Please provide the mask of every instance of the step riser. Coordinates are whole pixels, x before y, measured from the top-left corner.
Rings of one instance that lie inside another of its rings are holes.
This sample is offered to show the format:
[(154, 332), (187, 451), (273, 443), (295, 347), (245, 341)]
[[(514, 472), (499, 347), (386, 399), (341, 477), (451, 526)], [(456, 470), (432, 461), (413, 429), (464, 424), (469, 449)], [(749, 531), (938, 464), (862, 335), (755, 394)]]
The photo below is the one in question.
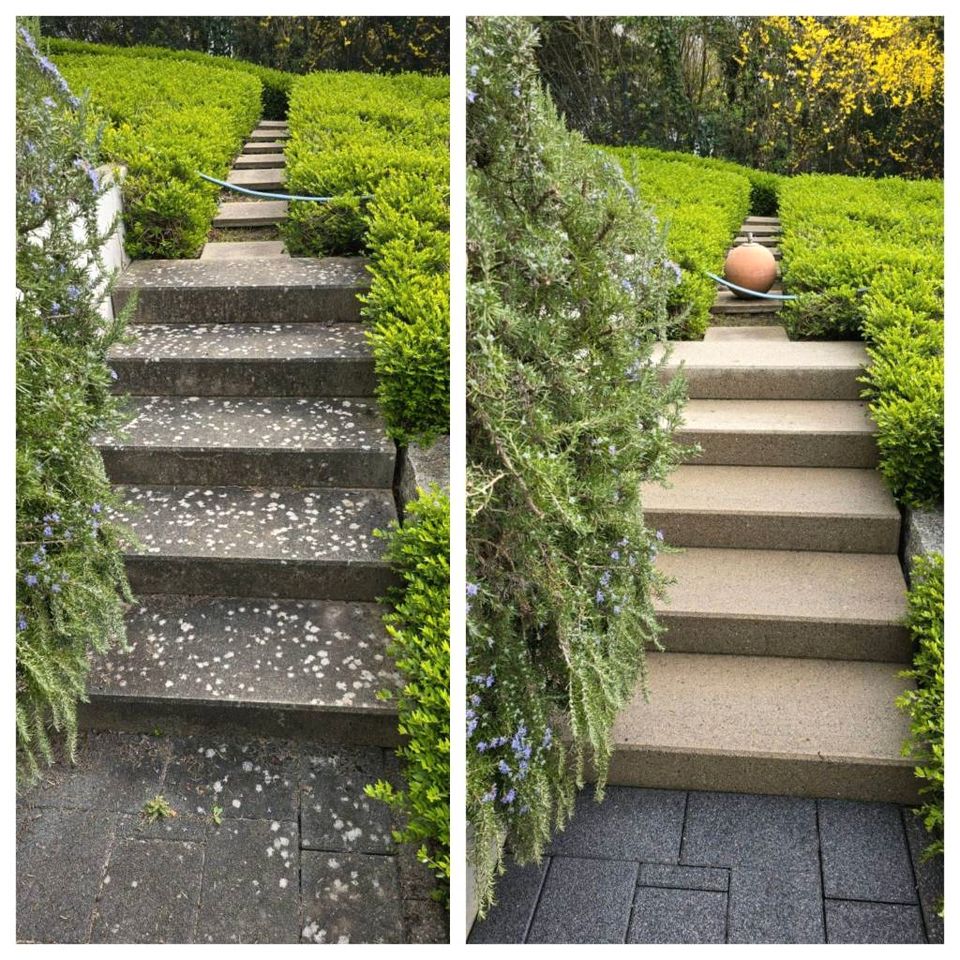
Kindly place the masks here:
[[(863, 374), (861, 369), (822, 369), (790, 370), (757, 368), (749, 369), (716, 368), (709, 369), (684, 365), (683, 371), (688, 387), (688, 397), (693, 399), (822, 400), (859, 400), (862, 386), (857, 379)], [(664, 368), (662, 379), (668, 381), (680, 368), (672, 365)]]
[(699, 443), (703, 453), (690, 462), (711, 465), (841, 467), (872, 469), (877, 465), (877, 447), (871, 434), (788, 434), (699, 431), (682, 426), (674, 436), (682, 444)]
[(899, 520), (885, 518), (796, 516), (737, 513), (723, 514), (699, 512), (682, 513), (648, 508), (644, 512), (645, 522), (652, 528), (664, 530), (666, 543), (682, 547), (816, 551), (820, 552), (893, 554), (897, 552), (899, 540)]
[(718, 315), (711, 314), (716, 324), (726, 327), (751, 327), (782, 326), (782, 321), (778, 312), (773, 313), (725, 313)]
[(911, 765), (864, 761), (860, 762), (771, 758), (664, 750), (628, 750), (617, 749), (611, 761), (608, 782), (612, 784), (652, 788), (717, 791), (848, 799), (913, 805), (918, 802), (918, 782)]
[(276, 359), (256, 361), (242, 360), (130, 360), (111, 360), (111, 365), (118, 375), (115, 393), (147, 396), (272, 397), (368, 397), (375, 395), (376, 378), (372, 361)]
[(125, 566), (134, 595), (172, 593), (197, 596), (264, 597), (372, 602), (385, 595), (391, 587), (399, 586), (399, 581), (387, 565), (379, 563), (349, 563), (242, 559), (238, 560), (222, 558), (126, 555)]
[(729, 313), (736, 314), (778, 314), (782, 308), (779, 303), (771, 301), (757, 301), (751, 298), (725, 298), (719, 302), (715, 302), (709, 311), (716, 316), (721, 316)]
[[(212, 287), (190, 287), (140, 288), (133, 323), (232, 323), (255, 322), (259, 324), (309, 322), (330, 324), (341, 322), (358, 323), (361, 319), (357, 294), (366, 290), (355, 286), (291, 287), (278, 286), (271, 288), (260, 287), (238, 288)], [(114, 309), (122, 309), (132, 295), (129, 289), (116, 289), (113, 294)]]
[(321, 453), (290, 450), (204, 450), (151, 447), (138, 449), (120, 448), (100, 448), (110, 482), (124, 484), (200, 485), (242, 485), (269, 487), (280, 477), (287, 486), (370, 488), (390, 488), (394, 472), (394, 458), (379, 452), (347, 449), (325, 451)]
[(682, 653), (811, 658), (909, 663), (912, 659), (912, 645), (906, 628), (895, 624), (851, 623), (807, 620), (773, 620), (766, 618), (747, 618), (673, 613), (666, 607), (658, 611), (658, 618), (668, 631), (662, 641), (669, 652)]

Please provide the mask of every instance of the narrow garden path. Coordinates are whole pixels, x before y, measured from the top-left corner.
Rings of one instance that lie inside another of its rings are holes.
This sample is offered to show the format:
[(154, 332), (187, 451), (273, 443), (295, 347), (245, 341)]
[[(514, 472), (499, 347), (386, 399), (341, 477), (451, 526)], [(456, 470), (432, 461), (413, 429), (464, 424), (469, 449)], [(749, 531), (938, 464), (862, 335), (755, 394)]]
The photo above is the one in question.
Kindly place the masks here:
[[(770, 300), (753, 300), (737, 298), (726, 286), (718, 284), (716, 298), (711, 310), (714, 324), (728, 327), (739, 326), (766, 326), (776, 324), (782, 303)], [(779, 244), (781, 225), (778, 217), (747, 216), (734, 242), (734, 247), (749, 242), (751, 235), (754, 242), (770, 249), (777, 262), (782, 258)], [(783, 293), (778, 264), (778, 279), (770, 293)]]
[[(85, 737), (76, 769), (57, 767), (19, 805), (22, 868), (18, 930), (21, 939), (171, 942), (393, 942), (446, 939), (444, 911), (428, 898), (432, 879), (392, 842), (388, 808), (364, 796), (363, 787), (382, 776), (396, 781), (397, 712), (376, 693), (397, 684), (377, 601), (395, 581), (375, 532), (397, 516), (392, 488), (397, 454), (375, 403), (373, 363), (360, 321), (358, 295), (369, 287), (363, 258), (287, 258), (279, 241), (211, 241), (199, 260), (136, 261), (121, 275), (113, 296), (118, 308), (136, 296), (132, 341), (109, 356), (131, 414), (123, 430), (96, 439), (122, 505), (117, 518), (134, 535), (124, 554), (135, 602), (127, 616), (129, 650), (115, 649), (94, 662), (83, 721), (90, 729), (127, 732)], [(281, 181), (280, 126), (258, 127), (232, 175), (259, 189)], [(224, 201), (216, 228), (247, 231), (249, 224), (275, 224), (282, 212), (268, 201)], [(139, 814), (159, 792), (176, 815), (150, 825)], [(246, 156), (269, 157), (270, 167), (239, 167)], [(70, 882), (62, 885), (64, 856), (76, 863)]]

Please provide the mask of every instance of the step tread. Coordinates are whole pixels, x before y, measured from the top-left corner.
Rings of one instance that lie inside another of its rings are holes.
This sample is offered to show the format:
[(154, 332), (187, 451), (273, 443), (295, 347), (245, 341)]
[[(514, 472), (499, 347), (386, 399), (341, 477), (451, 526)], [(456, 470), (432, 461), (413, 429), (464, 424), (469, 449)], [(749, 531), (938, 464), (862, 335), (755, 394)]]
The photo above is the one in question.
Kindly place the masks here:
[[(690, 547), (676, 553), (660, 553), (656, 567), (677, 581), (667, 588), (667, 598), (654, 601), (659, 614), (692, 614), (715, 617), (770, 620), (772, 624), (786, 620), (810, 622), (852, 622), (890, 625), (899, 623), (907, 611), (905, 595), (906, 584), (896, 555), (767, 550), (742, 550)], [(669, 650), (669, 634), (665, 642)]]
[[(782, 332), (767, 340), (751, 337), (741, 337), (731, 342), (713, 339), (706, 341), (675, 341), (670, 343), (671, 353), (666, 365), (674, 368), (683, 363), (687, 368), (737, 370), (772, 369), (804, 371), (825, 369), (850, 371), (856, 373), (863, 370), (868, 362), (865, 344), (858, 341), (783, 341), (785, 334), (782, 327), (773, 327), (769, 329)], [(658, 354), (662, 353), (664, 348), (658, 347)]]
[(735, 342), (741, 344), (745, 341), (790, 342), (785, 327), (778, 325), (772, 325), (763, 327), (737, 326), (726, 327), (718, 325), (709, 327), (705, 333), (703, 343)]
[(871, 761), (909, 768), (913, 762), (901, 756), (900, 749), (909, 732), (909, 718), (893, 702), (911, 683), (898, 676), (902, 664), (771, 657), (655, 653), (648, 655), (650, 700), (647, 704), (639, 692), (616, 720), (612, 735), (616, 750), (667, 750), (699, 755), (732, 755), (830, 761)]
[(239, 186), (256, 189), (281, 188), (285, 182), (285, 168), (263, 168), (249, 169), (235, 168), (230, 171), (227, 182)]
[(376, 698), (378, 690), (398, 688), (400, 679), (386, 652), (387, 637), (381, 620), (382, 610), (377, 604), (330, 601), (250, 598), (210, 598), (168, 595), (141, 596), (129, 609), (126, 618), (128, 650), (116, 648), (94, 658), (88, 685), (90, 697), (175, 703), (196, 706), (230, 703), (239, 706), (394, 715), (396, 706)]
[(276, 224), (287, 218), (288, 202), (280, 200), (253, 200), (251, 201), (225, 201), (219, 205), (217, 214), (213, 222), (213, 227), (220, 228), (239, 226), (255, 226)]
[(766, 515), (815, 517), (850, 517), (899, 521), (900, 513), (878, 471), (850, 468), (698, 465), (682, 465), (670, 475), (670, 488), (654, 483), (642, 484), (641, 493), (645, 511), (721, 514)]
[(233, 166), (235, 170), (246, 169), (246, 170), (257, 169), (277, 169), (285, 167), (286, 163), (286, 157), (282, 154), (261, 153), (248, 155), (242, 154), (235, 158)]
[(363, 324), (341, 323), (327, 326), (315, 323), (302, 323), (261, 325), (252, 323), (214, 324), (137, 324), (130, 329), (134, 338), (130, 343), (113, 345), (108, 352), (108, 360), (208, 360), (213, 362), (228, 359), (252, 360), (305, 359), (330, 360), (370, 360), (372, 355)]
[(374, 529), (385, 529), (396, 514), (391, 491), (378, 489), (311, 488), (270, 490), (242, 487), (135, 486), (116, 486), (121, 502), (114, 518), (130, 530), (137, 542), (124, 548), (127, 556), (203, 557), (226, 561), (249, 559), (264, 561), (383, 565), (383, 541), (373, 536)]
[(289, 255), (283, 241), (235, 241), (207, 242), (204, 246), (200, 259), (205, 261), (244, 260), (267, 258), (275, 259), (279, 258), (288, 259)]
[(243, 145), (243, 153), (247, 155), (261, 153), (275, 153), (284, 151), (285, 143), (281, 140), (272, 139), (266, 140), (250, 139)]
[(390, 457), (394, 455), (394, 444), (387, 436), (384, 422), (373, 399), (217, 397), (142, 396), (125, 398), (124, 405), (130, 410), (130, 418), (116, 431), (93, 438), (97, 447), (119, 449), (150, 448), (172, 450), (260, 450), (315, 451), (338, 450), (376, 451)]
[(848, 434), (857, 435), (874, 434), (877, 428), (869, 416), (866, 402), (851, 400), (719, 400), (693, 399), (684, 406), (683, 428), (689, 431), (726, 433), (815, 434)]
[(258, 127), (251, 132), (247, 137), (248, 142), (258, 142), (269, 141), (277, 139), (288, 139), (290, 135), (289, 130), (285, 128), (269, 127)]

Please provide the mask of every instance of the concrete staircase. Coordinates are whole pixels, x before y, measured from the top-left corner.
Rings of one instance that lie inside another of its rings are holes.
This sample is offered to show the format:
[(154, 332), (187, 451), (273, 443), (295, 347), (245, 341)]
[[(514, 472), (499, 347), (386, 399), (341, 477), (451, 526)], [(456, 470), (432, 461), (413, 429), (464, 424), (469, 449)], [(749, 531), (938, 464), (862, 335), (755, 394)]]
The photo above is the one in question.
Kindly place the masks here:
[(900, 756), (908, 722), (893, 702), (908, 683), (897, 675), (912, 658), (909, 638), (903, 624), (906, 587), (897, 556), (900, 512), (876, 471), (875, 428), (858, 396), (857, 378), (867, 358), (860, 343), (789, 343), (782, 327), (713, 327), (701, 343), (675, 343), (664, 374), (684, 368), (691, 390), (680, 439), (701, 443), (703, 454), (675, 472), (670, 489), (651, 484), (641, 491), (647, 522), (683, 551), (660, 555), (658, 566), (677, 581), (656, 608), (666, 627), (665, 652), (649, 655), (651, 701), (638, 694), (615, 725), (611, 782), (639, 786), (803, 795), (911, 803), (917, 796), (912, 764)]
[[(224, 725), (275, 735), (310, 734), (332, 740), (390, 746), (397, 742), (395, 709), (375, 696), (399, 680), (385, 653), (386, 637), (376, 600), (395, 582), (374, 532), (396, 517), (393, 491), (396, 453), (373, 398), (376, 376), (360, 321), (357, 297), (369, 287), (362, 258), (306, 259), (261, 255), (261, 241), (251, 240), (243, 256), (207, 247), (201, 260), (136, 261), (120, 277), (113, 298), (118, 309), (136, 295), (132, 343), (114, 347), (109, 358), (130, 415), (122, 430), (95, 438), (122, 503), (117, 518), (132, 534), (123, 554), (136, 602), (128, 612), (129, 651), (115, 649), (93, 663), (86, 724), (131, 729)], [(271, 124), (270, 137), (282, 137), (283, 130)]]

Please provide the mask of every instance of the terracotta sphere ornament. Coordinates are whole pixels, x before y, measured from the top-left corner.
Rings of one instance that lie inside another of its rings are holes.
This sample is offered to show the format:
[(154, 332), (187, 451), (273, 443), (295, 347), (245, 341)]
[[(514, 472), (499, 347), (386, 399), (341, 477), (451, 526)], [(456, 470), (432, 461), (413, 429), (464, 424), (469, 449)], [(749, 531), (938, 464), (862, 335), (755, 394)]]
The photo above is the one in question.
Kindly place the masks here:
[[(762, 293), (768, 292), (777, 279), (777, 264), (772, 252), (766, 247), (755, 242), (752, 234), (748, 234), (748, 242), (732, 248), (727, 256), (724, 267), (725, 278), (732, 283), (751, 291)], [(735, 296), (745, 299), (750, 299), (749, 295), (732, 289)]]

